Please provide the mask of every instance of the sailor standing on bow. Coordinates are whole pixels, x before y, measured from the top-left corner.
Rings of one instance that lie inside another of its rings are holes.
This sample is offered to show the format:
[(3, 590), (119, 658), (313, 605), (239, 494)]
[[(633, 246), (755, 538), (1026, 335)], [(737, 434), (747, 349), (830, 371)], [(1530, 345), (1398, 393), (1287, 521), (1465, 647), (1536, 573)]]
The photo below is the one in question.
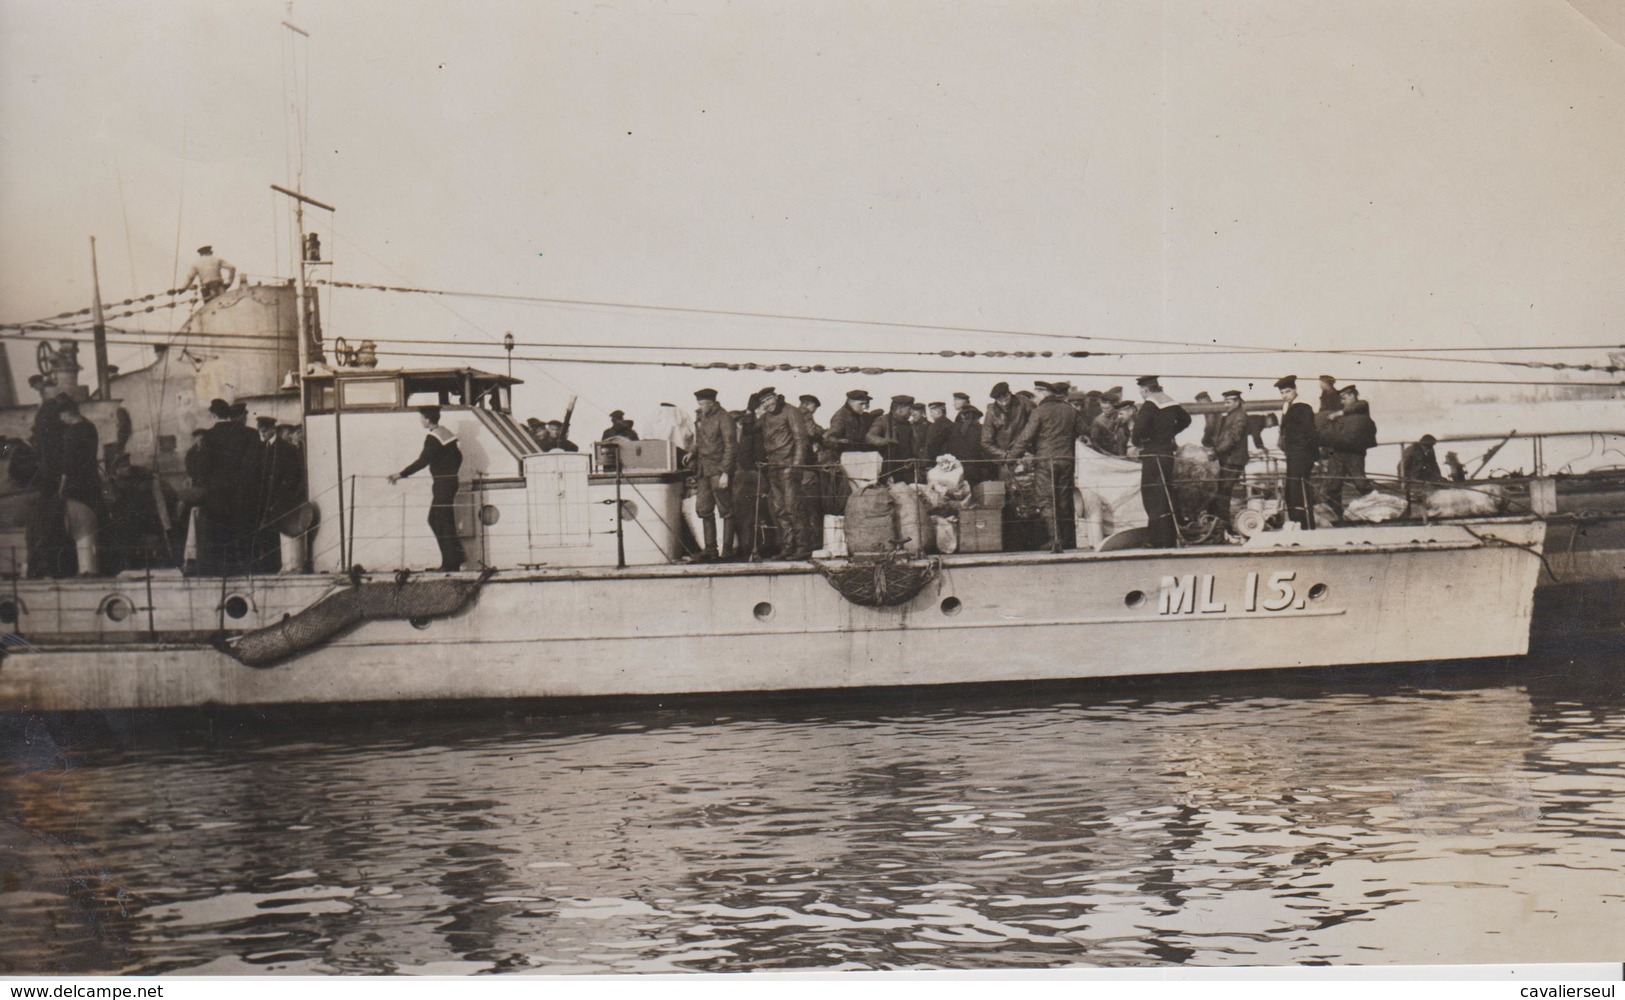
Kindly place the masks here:
[(439, 406), (425, 406), (418, 409), (423, 425), (427, 432), (423, 447), (417, 459), (400, 472), (387, 477), (390, 485), (427, 467), (433, 478), (432, 500), (427, 520), (441, 551), (441, 571), (450, 572), (460, 570), (466, 558), (457, 531), (453, 504), (459, 486), (457, 474), (463, 461), (456, 435), (439, 424), (441, 413)]

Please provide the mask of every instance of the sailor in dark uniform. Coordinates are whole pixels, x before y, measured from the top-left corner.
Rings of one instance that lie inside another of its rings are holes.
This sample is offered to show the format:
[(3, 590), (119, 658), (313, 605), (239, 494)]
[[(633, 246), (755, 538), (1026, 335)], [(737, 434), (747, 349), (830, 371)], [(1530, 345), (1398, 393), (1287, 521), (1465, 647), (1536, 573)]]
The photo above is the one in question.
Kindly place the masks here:
[(1313, 499), (1310, 483), (1318, 453), (1318, 440), (1314, 411), (1308, 404), (1298, 401), (1296, 375), (1288, 375), (1277, 381), (1274, 386), (1280, 391), (1284, 404), (1278, 443), (1285, 455), (1285, 499), (1289, 518), (1307, 530), (1314, 528)]
[(1131, 443), (1138, 448), (1142, 467), (1141, 494), (1147, 515), (1151, 546), (1159, 548), (1174, 548), (1179, 543), (1173, 501), (1173, 490), (1175, 482), (1175, 440), (1178, 433), (1190, 425), (1192, 419), (1185, 410), (1164, 393), (1156, 376), (1144, 376), (1137, 379), (1144, 401), (1135, 414)]
[(466, 558), (457, 531), (453, 504), (458, 490), (458, 472), (462, 463), (462, 455), (455, 435), (439, 424), (441, 413), (439, 406), (426, 406), (417, 409), (427, 433), (420, 456), (399, 473), (388, 476), (388, 481), (392, 484), (427, 467), (433, 478), (432, 499), (427, 521), (440, 547), (442, 562), (439, 570), (449, 572), (459, 570)]
[(1037, 499), (1043, 526), (1048, 534), (1047, 544), (1053, 553), (1076, 547), (1076, 532), (1074, 495), (1077, 438), (1088, 430), (1081, 416), (1066, 400), (1072, 386), (1065, 382), (1052, 383), (1039, 381), (1034, 386), (1047, 394), (1037, 405), (1011, 449), (1017, 455), (1034, 454), (1039, 476)]

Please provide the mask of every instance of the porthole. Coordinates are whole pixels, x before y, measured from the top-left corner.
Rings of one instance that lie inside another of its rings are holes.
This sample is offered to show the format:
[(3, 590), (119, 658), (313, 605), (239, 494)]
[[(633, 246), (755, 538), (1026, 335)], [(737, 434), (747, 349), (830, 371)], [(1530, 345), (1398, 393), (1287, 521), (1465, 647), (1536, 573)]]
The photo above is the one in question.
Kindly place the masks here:
[(765, 622), (771, 620), (774, 616), (775, 610), (772, 604), (766, 601), (757, 603), (753, 610), (754, 617), (758, 620)]
[(956, 597), (951, 596), (943, 599), (940, 605), (941, 612), (945, 615), (951, 616), (956, 615), (962, 610), (962, 602)]
[(414, 616), (409, 619), (410, 624), (414, 629), (421, 630), (429, 629), (432, 619), (424, 616)]
[(497, 524), (501, 516), (501, 510), (493, 505), (486, 504), (479, 509), (478, 517), (481, 524), (488, 527)]
[(1308, 597), (1310, 600), (1317, 601), (1323, 600), (1327, 595), (1329, 591), (1328, 586), (1323, 583), (1316, 583), (1308, 590)]
[(9, 624), (14, 624), (18, 619), (19, 610), (17, 604), (10, 599), (0, 600), (0, 623)]
[(240, 595), (232, 595), (226, 599), (223, 605), (223, 609), (226, 615), (233, 619), (242, 619), (248, 614), (250, 607), (248, 600)]
[(111, 595), (102, 602), (102, 612), (108, 620), (115, 622), (124, 622), (134, 614), (135, 609), (133, 603), (127, 598), (121, 595)]
[(1124, 602), (1127, 607), (1132, 608), (1136, 608), (1142, 606), (1146, 600), (1146, 596), (1144, 592), (1140, 590), (1132, 590), (1125, 595)]

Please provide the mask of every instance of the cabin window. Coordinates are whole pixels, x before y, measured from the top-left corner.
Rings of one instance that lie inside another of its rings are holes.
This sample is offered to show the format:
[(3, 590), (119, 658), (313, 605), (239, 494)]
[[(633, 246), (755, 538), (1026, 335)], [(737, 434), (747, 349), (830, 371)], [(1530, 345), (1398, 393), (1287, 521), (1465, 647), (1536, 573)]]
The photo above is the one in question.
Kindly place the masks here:
[(399, 384), (395, 378), (384, 379), (344, 380), (339, 383), (342, 403), (344, 409), (367, 408), (398, 408), (400, 404)]
[(308, 401), (308, 412), (315, 414), (332, 412), (334, 408), (334, 388), (331, 382), (326, 383), (307, 383)]
[(424, 406), (461, 407), (466, 405), (465, 383), (461, 374), (444, 374), (442, 375), (408, 377), (403, 380), (405, 395), (405, 406), (412, 408)]

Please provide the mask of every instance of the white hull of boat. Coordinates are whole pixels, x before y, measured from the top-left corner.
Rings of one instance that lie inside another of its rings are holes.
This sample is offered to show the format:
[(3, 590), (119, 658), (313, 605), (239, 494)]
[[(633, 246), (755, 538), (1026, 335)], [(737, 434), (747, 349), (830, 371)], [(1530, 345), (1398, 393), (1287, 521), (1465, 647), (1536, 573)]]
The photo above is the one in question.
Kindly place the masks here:
[[(1517, 656), (1527, 651), (1544, 524), (1526, 521), (1272, 533), (1256, 545), (1181, 550), (947, 556), (925, 589), (897, 608), (854, 606), (808, 564), (639, 567), (627, 570), (543, 569), (494, 574), (462, 613), (430, 621), (369, 621), (269, 668), (247, 667), (199, 635), (223, 627), (238, 631), (275, 623), (345, 584), (330, 577), (265, 577), (239, 581), (130, 577), (114, 581), (23, 581), (10, 598), (24, 606), (17, 627), (23, 641), (0, 662), (0, 711), (57, 711), (400, 701), (671, 695), (1045, 680)], [(116, 584), (134, 607), (119, 623), (100, 613)], [(241, 620), (228, 621), (221, 608), (235, 594), (251, 607)], [(69, 634), (89, 620), (100, 631)]]

